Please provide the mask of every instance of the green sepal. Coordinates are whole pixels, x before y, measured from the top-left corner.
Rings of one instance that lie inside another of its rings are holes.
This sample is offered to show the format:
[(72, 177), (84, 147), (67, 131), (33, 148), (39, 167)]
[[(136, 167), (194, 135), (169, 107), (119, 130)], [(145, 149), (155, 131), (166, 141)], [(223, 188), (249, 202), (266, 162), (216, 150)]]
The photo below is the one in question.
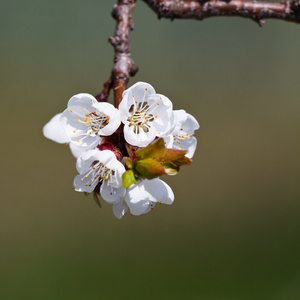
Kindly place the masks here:
[(131, 159), (127, 157), (124, 157), (125, 162), (127, 167), (130, 169), (132, 169), (133, 165), (133, 163)]
[(192, 162), (193, 161), (189, 158), (185, 156), (181, 158), (171, 162), (175, 164), (178, 166), (186, 165), (190, 165)]
[(192, 161), (192, 160), (185, 156), (186, 152), (187, 152), (186, 150), (182, 150), (166, 148), (164, 153), (163, 162), (171, 162), (176, 165), (179, 166), (186, 165), (190, 165)]
[(185, 150), (180, 150), (176, 149), (166, 148), (164, 152), (164, 154), (163, 161), (168, 162), (175, 161), (184, 157), (187, 151)]
[(134, 169), (139, 176), (148, 179), (152, 179), (162, 175), (166, 175), (167, 174), (163, 166), (159, 162), (152, 158), (148, 158), (141, 160), (137, 161), (134, 165)]
[(141, 160), (148, 158), (154, 158), (152, 159), (161, 158), (164, 156), (165, 147), (164, 140), (161, 138), (160, 138), (154, 143), (149, 145), (136, 151), (135, 154), (138, 161)]
[(138, 181), (135, 176), (134, 172), (131, 170), (127, 170), (129, 171), (124, 172), (122, 176), (122, 179), (123, 185), (126, 189), (127, 188), (131, 185), (137, 182)]

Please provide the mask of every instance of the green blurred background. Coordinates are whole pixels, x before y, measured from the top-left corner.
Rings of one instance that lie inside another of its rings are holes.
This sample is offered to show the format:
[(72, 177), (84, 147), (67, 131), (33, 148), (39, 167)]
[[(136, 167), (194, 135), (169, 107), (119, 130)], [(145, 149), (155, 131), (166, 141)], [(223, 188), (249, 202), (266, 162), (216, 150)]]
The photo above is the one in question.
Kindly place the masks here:
[(300, 25), (269, 20), (264, 28), (259, 28), (253, 21), (236, 18), (212, 18), (202, 22), (189, 20), (158, 20), (155, 14), (142, 2), (138, 0), (134, 15), (135, 28), (131, 40), (133, 58), (141, 69), (130, 82), (147, 81), (173, 101), (175, 109), (185, 109), (197, 118), (202, 128), (196, 133), (198, 145), (192, 166), (183, 168), (178, 176), (165, 178), (175, 193), (174, 205), (156, 207), (154, 211), (141, 217), (133, 217), (128, 214), (121, 220), (114, 218), (111, 205), (103, 203), (101, 211), (92, 199), (74, 191), (72, 184), (76, 172), (75, 161), (68, 148), (45, 139), (42, 134), (42, 126), (55, 114), (65, 109), (68, 99), (78, 92), (98, 93), (110, 74), (113, 58), (113, 49), (107, 42), (108, 37), (114, 33), (115, 23), (109, 14), (115, 1), (35, 0), (2, 0), (0, 4), (1, 70), (1, 113), (2, 117), (0, 158), (1, 162), (0, 273), (0, 298), (4, 300), (15, 299), (35, 300), (70, 299), (197, 299), (209, 300), (238, 299), (300, 299), (300, 183), (300, 120), (299, 81)]

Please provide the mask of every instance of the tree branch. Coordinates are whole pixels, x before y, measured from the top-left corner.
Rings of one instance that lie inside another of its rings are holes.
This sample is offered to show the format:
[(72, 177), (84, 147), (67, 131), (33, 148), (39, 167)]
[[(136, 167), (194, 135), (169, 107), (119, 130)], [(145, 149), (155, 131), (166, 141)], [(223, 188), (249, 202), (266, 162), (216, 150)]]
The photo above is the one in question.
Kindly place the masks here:
[(110, 89), (112, 88), (113, 80), (111, 76), (108, 81), (104, 83), (102, 92), (95, 96), (96, 100), (99, 102), (106, 102), (109, 95)]
[(176, 18), (183, 19), (191, 19), (202, 20), (205, 18), (217, 16), (237, 16), (251, 19), (257, 22), (261, 27), (264, 23), (263, 19), (279, 19), (296, 23), (300, 23), (300, 0), (295, 0), (283, 2), (266, 2), (235, 0), (227, 1), (211, 0), (207, 1), (195, 0), (187, 0), (183, 1), (179, 0), (142, 0), (157, 14), (159, 18), (168, 18), (172, 20)]
[(110, 86), (114, 91), (114, 99), (115, 107), (118, 107), (122, 99), (122, 94), (126, 87), (130, 76), (134, 76), (138, 70), (138, 68), (134, 62), (131, 57), (130, 48), (130, 32), (133, 28), (132, 21), (132, 12), (135, 6), (135, 0), (118, 0), (118, 3), (114, 5), (112, 13), (113, 18), (116, 19), (117, 23), (115, 32), (114, 36), (110, 37), (109, 40), (113, 46), (115, 51), (114, 62), (114, 66), (112, 70), (111, 76), (107, 83), (111, 82)]
[[(264, 23), (264, 19), (279, 19), (296, 23), (300, 23), (300, 0), (294, 0), (283, 2), (264, 2), (237, 0), (142, 0), (161, 18), (168, 18), (172, 20), (176, 18), (183, 19), (191, 19), (202, 20), (205, 18), (217, 16), (237, 16), (251, 19), (257, 22), (261, 27)], [(110, 90), (113, 89), (115, 107), (118, 107), (122, 99), (122, 95), (127, 86), (130, 77), (135, 75), (138, 69), (131, 57), (130, 48), (130, 32), (133, 28), (132, 19), (132, 12), (135, 6), (136, 0), (118, 0), (113, 8), (112, 15), (117, 22), (115, 32), (113, 36), (108, 39), (114, 48), (114, 65), (109, 79), (104, 85), (102, 92), (95, 97), (100, 102), (107, 101)]]

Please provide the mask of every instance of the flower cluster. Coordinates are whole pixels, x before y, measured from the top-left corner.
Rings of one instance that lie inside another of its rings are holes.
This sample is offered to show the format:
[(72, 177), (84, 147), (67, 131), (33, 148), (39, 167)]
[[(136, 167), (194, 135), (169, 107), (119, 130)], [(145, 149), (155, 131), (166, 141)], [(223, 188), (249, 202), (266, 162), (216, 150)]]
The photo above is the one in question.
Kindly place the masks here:
[(107, 202), (113, 204), (113, 211), (116, 218), (121, 218), (129, 208), (132, 215), (142, 215), (153, 209), (156, 203), (172, 204), (174, 200), (174, 195), (170, 186), (158, 178), (159, 176), (177, 174), (181, 165), (189, 165), (196, 149), (197, 141), (193, 135), (195, 130), (199, 129), (199, 125), (195, 118), (183, 110), (173, 110), (172, 102), (165, 96), (157, 93), (151, 85), (143, 82), (139, 82), (124, 91), (118, 110), (111, 104), (104, 102), (98, 102), (92, 95), (84, 93), (73, 96), (69, 101), (65, 111), (54, 116), (43, 128), (43, 132), (46, 137), (56, 142), (69, 144), (72, 154), (77, 158), (76, 167), (78, 172), (73, 183), (76, 191), (89, 193), (93, 193), (99, 206), (98, 194)]

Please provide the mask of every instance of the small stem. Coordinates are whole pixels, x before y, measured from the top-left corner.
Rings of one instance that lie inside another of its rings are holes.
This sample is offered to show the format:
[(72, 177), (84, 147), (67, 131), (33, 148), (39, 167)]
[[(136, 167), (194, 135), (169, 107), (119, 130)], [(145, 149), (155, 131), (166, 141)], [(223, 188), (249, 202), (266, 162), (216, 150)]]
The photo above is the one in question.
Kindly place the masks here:
[(109, 95), (110, 89), (112, 88), (112, 84), (113, 82), (112, 77), (110, 77), (107, 82), (104, 83), (104, 86), (102, 92), (95, 96), (96, 100), (99, 102), (106, 102)]

